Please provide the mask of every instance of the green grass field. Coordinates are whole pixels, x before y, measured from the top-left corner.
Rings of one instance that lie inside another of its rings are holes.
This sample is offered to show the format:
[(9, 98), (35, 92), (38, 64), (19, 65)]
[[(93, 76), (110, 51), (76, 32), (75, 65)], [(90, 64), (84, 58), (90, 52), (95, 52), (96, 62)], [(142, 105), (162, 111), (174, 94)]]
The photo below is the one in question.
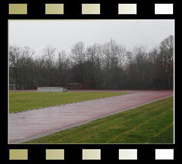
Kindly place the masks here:
[(127, 94), (129, 94), (130, 93), (122, 92), (9, 92), (9, 111), (10, 113), (15, 112), (17, 112), (25, 110), (40, 108), (45, 107), (59, 105), (66, 104), (70, 103), (83, 101), (109, 97)]
[(129, 110), (100, 119), (81, 126), (59, 132), (45, 137), (41, 138), (28, 142), (29, 143), (173, 143), (173, 97), (172, 97), (161, 100)]

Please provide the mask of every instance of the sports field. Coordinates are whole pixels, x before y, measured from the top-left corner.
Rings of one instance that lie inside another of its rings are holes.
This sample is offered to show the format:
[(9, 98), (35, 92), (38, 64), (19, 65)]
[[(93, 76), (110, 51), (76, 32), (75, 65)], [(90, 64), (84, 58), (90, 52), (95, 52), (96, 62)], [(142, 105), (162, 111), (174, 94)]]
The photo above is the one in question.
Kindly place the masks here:
[(52, 106), (66, 104), (77, 102), (85, 101), (90, 100), (96, 99), (109, 97), (121, 95), (130, 94), (127, 92), (9, 92), (9, 113), (16, 112), (18, 112), (31, 109), (35, 109), (39, 108)]
[(100, 119), (78, 127), (66, 130), (41, 138), (28, 142), (31, 143), (173, 143), (173, 96), (165, 99), (161, 100), (145, 105), (129, 110)]

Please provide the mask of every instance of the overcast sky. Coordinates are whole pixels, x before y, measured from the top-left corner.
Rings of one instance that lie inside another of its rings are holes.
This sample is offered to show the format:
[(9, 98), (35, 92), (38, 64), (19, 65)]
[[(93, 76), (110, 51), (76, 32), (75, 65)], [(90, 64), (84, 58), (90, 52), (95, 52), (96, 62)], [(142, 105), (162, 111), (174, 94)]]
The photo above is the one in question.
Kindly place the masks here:
[(174, 35), (174, 20), (9, 20), (9, 45), (28, 46), (36, 51), (36, 55), (42, 55), (42, 49), (49, 45), (55, 47), (57, 53), (63, 50), (65, 50), (68, 55), (72, 47), (75, 44), (79, 41), (83, 41), (86, 47), (98, 43), (102, 44), (107, 42), (113, 39), (118, 43), (124, 45), (128, 50), (132, 50), (135, 45), (141, 45), (146, 46), (148, 50), (154, 47), (159, 45), (161, 41), (170, 35)]

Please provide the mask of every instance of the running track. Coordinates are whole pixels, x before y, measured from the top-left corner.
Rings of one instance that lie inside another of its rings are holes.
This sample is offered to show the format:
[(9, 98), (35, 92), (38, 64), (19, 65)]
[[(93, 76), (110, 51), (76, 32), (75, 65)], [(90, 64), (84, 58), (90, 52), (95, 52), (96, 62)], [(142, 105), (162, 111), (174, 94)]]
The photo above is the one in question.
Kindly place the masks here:
[(130, 109), (147, 103), (173, 95), (173, 91), (128, 91), (132, 93), (131, 94), (101, 99), (93, 100), (63, 105), (32, 110), (9, 114), (8, 121), (8, 137), (9, 143), (21, 143), (27, 141), (47, 135), (54, 133), (58, 131), (62, 130), (81, 125), (96, 119), (100, 118)]

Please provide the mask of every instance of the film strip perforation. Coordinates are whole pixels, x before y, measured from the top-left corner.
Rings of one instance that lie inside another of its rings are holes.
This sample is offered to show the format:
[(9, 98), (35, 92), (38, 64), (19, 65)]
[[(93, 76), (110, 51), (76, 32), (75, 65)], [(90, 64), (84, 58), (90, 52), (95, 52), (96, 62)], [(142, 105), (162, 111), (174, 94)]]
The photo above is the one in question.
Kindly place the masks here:
[[(115, 4), (115, 11), (117, 11), (117, 15), (135, 15), (139, 14), (140, 16), (140, 10), (145, 10), (146, 10), (146, 14), (163, 15), (173, 15), (173, 9), (174, 11), (173, 3), (168, 3), (164, 4), (158, 3), (151, 4), (150, 2), (150, 6), (154, 5), (153, 6), (153, 11), (148, 10), (147, 6), (145, 9), (142, 7), (144, 6), (140, 6), (142, 4), (134, 3), (117, 3), (117, 9)], [(41, 7), (40, 5), (38, 6), (42, 8), (39, 9), (39, 14), (41, 13), (44, 15), (66, 15), (67, 13), (67, 8), (68, 6), (63, 3), (42, 3)], [(31, 15), (33, 8), (29, 8), (32, 7), (31, 4), (25, 3), (9, 3), (9, 15)], [(82, 15), (102, 15), (102, 9), (104, 10), (101, 3), (81, 3), (80, 6), (80, 10), (82, 11), (76, 11), (78, 12)]]
[[(138, 151), (138, 149), (125, 148), (115, 149), (107, 149), (108, 153), (107, 151), (108, 156), (111, 150), (115, 152), (115, 154), (111, 153), (112, 154), (112, 158), (105, 155), (102, 153), (106, 150), (98, 149), (99, 148), (93, 149), (87, 148), (85, 149), (81, 149), (79, 156), (81, 157), (81, 160), (111, 160), (111, 159), (115, 161), (116, 160), (122, 161), (123, 160), (142, 160), (142, 156), (141, 151)], [(48, 148), (44, 150), (44, 155), (45, 159), (41, 159), (44, 160), (48, 161), (53, 160), (58, 160), (63, 161), (67, 159), (65, 158), (69, 158), (69, 151), (67, 155), (67, 150), (63, 148), (64, 149), (58, 149)], [(174, 160), (174, 149), (167, 149), (162, 148), (164, 149), (153, 149), (152, 153), (150, 155), (149, 154), (147, 158), (149, 158), (152, 160)], [(30, 159), (31, 158), (30, 155), (33, 150), (29, 149), (9, 149), (9, 160), (24, 160), (26, 161)]]

